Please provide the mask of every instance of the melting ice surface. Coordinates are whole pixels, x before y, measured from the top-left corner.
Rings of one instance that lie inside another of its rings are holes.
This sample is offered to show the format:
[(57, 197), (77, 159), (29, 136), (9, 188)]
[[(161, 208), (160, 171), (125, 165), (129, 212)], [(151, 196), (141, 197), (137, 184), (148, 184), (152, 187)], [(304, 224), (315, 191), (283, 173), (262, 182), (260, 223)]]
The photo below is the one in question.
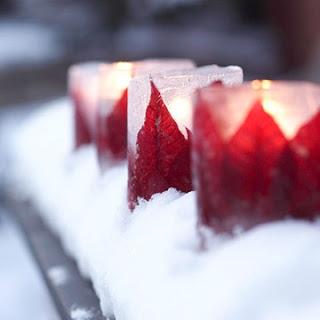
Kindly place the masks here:
[(21, 192), (31, 197), (48, 223), (61, 238), (67, 251), (75, 257), (83, 274), (91, 279), (101, 302), (101, 307), (106, 315), (114, 313), (117, 320), (175, 320), (179, 319), (226, 320), (320, 320), (320, 228), (318, 223), (287, 221), (262, 225), (233, 239), (223, 239), (208, 231), (208, 250), (199, 252), (199, 241), (196, 229), (195, 193), (182, 194), (172, 189), (153, 197), (151, 201), (141, 203), (132, 215), (128, 213), (126, 201), (127, 170), (125, 162), (113, 167), (100, 178), (93, 148), (89, 147), (72, 155), (72, 114), (68, 100), (60, 100), (43, 107), (16, 130), (11, 149), (14, 160), (12, 166)]

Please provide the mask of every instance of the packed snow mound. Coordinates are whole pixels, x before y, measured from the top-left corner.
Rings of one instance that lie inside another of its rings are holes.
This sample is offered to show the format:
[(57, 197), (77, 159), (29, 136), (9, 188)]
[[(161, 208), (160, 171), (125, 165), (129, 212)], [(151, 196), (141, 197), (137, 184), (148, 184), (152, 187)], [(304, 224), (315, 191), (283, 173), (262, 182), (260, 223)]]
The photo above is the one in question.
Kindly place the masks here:
[(114, 314), (117, 320), (142, 320), (146, 319), (161, 320), (193, 319), (212, 320), (320, 320), (320, 227), (318, 223), (288, 220), (259, 226), (234, 238), (225, 238), (205, 229), (207, 249), (202, 251), (197, 227), (195, 193), (182, 194), (173, 189), (154, 196), (149, 202), (142, 201), (132, 214), (128, 212), (126, 198), (127, 176), (127, 164), (124, 162), (112, 167), (101, 176), (97, 166), (95, 150), (91, 145), (74, 153), (72, 146), (72, 110), (68, 100), (59, 100), (37, 111), (19, 127), (12, 140), (11, 147), (13, 173), (22, 192), (31, 198), (47, 222), (63, 241), (66, 250), (74, 256), (83, 274), (91, 279), (101, 302), (102, 309), (105, 315)]

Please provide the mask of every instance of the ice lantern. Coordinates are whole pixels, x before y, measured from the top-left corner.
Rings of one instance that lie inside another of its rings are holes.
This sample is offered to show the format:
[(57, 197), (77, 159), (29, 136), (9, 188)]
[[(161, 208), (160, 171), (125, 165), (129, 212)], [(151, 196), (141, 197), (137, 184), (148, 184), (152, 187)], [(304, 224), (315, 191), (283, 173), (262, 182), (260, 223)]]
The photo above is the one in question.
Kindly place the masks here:
[(255, 81), (231, 88), (215, 87), (202, 89), (197, 93), (193, 127), (194, 138), (193, 143), (193, 159), (200, 223), (211, 227), (217, 232), (231, 233), (236, 230), (250, 228), (258, 224), (287, 217), (312, 219), (320, 210), (320, 117), (319, 109), (320, 103), (320, 90), (318, 86), (309, 83), (265, 81)]
[(130, 210), (134, 208), (139, 198), (149, 200), (153, 194), (165, 191), (171, 187), (183, 192), (192, 191), (190, 164), (190, 142), (192, 138), (191, 128), (192, 112), (192, 95), (195, 89), (206, 86), (217, 81), (221, 81), (226, 85), (238, 84), (242, 82), (242, 69), (234, 66), (223, 68), (213, 65), (191, 70), (177, 71), (171, 71), (150, 76), (143, 76), (137, 77), (130, 82), (129, 90), (128, 111), (128, 170), (129, 174), (128, 181), (128, 198)]
[(89, 62), (87, 63), (83, 63), (71, 66), (68, 72), (68, 86), (69, 94), (72, 100), (74, 108), (74, 143), (76, 149), (87, 144), (93, 143), (95, 139), (95, 121), (98, 97), (99, 82), (99, 71), (102, 63), (98, 62)]
[(121, 62), (105, 65), (101, 68), (100, 77), (100, 82), (99, 105), (97, 119), (97, 137), (96, 144), (100, 168), (105, 169), (111, 160), (121, 160), (126, 158), (127, 154), (127, 88), (132, 77), (138, 75), (147, 74), (161, 70), (184, 69), (190, 69), (194, 67), (193, 61), (181, 59), (150, 59), (146, 60), (133, 62)]

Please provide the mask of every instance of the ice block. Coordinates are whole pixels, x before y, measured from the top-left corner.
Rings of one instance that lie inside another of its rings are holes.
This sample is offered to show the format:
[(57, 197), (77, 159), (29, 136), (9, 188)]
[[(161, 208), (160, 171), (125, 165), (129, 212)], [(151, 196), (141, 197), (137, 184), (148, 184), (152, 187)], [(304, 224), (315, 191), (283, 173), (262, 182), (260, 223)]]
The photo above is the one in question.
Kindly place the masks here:
[(218, 87), (204, 88), (198, 92), (193, 124), (194, 131), (193, 152), (195, 180), (198, 201), (199, 219), (200, 223), (208, 226), (219, 232), (231, 233), (240, 229), (248, 229), (258, 224), (290, 217), (313, 219), (320, 211), (320, 97), (320, 88), (315, 84), (293, 82), (257, 81), (230, 88)]

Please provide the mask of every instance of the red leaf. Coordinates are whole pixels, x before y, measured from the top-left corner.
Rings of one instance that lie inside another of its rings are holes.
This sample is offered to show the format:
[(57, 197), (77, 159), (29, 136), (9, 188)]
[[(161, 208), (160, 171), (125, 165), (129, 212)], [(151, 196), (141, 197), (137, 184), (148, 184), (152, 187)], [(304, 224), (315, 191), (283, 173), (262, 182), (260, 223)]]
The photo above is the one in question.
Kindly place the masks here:
[(225, 150), (225, 145), (219, 134), (212, 114), (207, 106), (202, 103), (196, 107), (193, 124), (194, 131), (193, 148), (193, 162), (195, 178), (196, 178), (194, 182), (197, 190), (197, 197), (200, 215), (199, 218), (201, 223), (212, 227), (216, 230), (221, 229), (221, 221), (220, 214), (217, 212), (225, 211), (226, 205), (225, 199), (221, 185), (222, 179), (222, 161)]
[[(277, 208), (272, 189), (274, 171), (277, 167), (280, 156), (287, 144), (285, 137), (271, 116), (265, 112), (259, 101), (251, 109), (242, 125), (228, 142), (223, 142), (218, 132), (213, 115), (203, 113), (199, 123), (195, 122), (195, 126), (202, 126), (201, 132), (203, 136), (196, 139), (207, 139), (207, 144), (200, 152), (198, 163), (204, 162), (198, 172), (203, 171), (203, 176), (200, 180), (199, 190), (206, 189), (206, 194), (201, 195), (199, 200), (202, 204), (201, 220), (218, 231), (225, 231), (230, 232), (237, 225), (248, 228), (258, 223), (275, 219), (284, 214), (281, 208)], [(204, 144), (200, 141), (198, 145)]]
[[(252, 108), (242, 125), (228, 143), (228, 155), (226, 161), (226, 165), (229, 171), (227, 185), (231, 192), (251, 203), (259, 201), (261, 197), (268, 196), (270, 188), (270, 184), (272, 179), (272, 171), (275, 167), (279, 158), (280, 153), (286, 144), (286, 140), (282, 132), (271, 116), (265, 112), (260, 102), (257, 102)], [(234, 177), (236, 183), (230, 183)]]
[(98, 117), (97, 124), (97, 138), (96, 145), (97, 143), (98, 157), (102, 163), (109, 153), (115, 159), (125, 159), (127, 152), (127, 97), (128, 93), (126, 88), (121, 97), (117, 102), (114, 107), (112, 111), (106, 118)]
[(82, 146), (87, 144), (91, 144), (93, 142), (93, 138), (88, 127), (85, 117), (81, 109), (81, 103), (79, 95), (75, 92), (72, 92), (72, 97), (74, 105), (74, 122), (75, 144), (75, 148), (77, 149)]
[(140, 197), (149, 200), (153, 194), (165, 191), (170, 187), (174, 187), (181, 191), (187, 192), (192, 189), (191, 183), (190, 162), (190, 132), (187, 140), (182, 133), (181, 133), (175, 121), (172, 117), (162, 99), (160, 93), (152, 81), (151, 84), (151, 95), (149, 105), (147, 106), (145, 119), (144, 123), (137, 136), (137, 154), (135, 160), (130, 156), (129, 175), (129, 198), (131, 202), (131, 208), (133, 203)]
[(306, 218), (314, 218), (316, 214), (320, 212), (320, 147), (319, 143), (320, 131), (320, 111), (307, 123), (301, 127), (294, 139), (292, 139), (291, 144), (292, 150), (294, 150), (297, 164), (296, 173), (296, 181), (292, 196), (293, 206), (292, 210), (295, 217)]

